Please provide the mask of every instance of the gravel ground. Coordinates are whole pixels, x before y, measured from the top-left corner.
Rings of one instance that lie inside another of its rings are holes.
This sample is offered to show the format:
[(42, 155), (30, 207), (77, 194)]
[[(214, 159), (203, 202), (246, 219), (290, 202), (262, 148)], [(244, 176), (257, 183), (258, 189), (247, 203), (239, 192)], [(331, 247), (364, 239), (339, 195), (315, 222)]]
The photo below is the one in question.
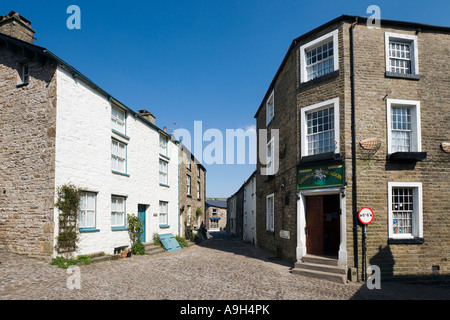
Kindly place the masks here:
[(192, 300), (348, 300), (439, 299), (446, 300), (450, 299), (450, 289), (448, 285), (381, 283), (381, 290), (370, 290), (362, 283), (348, 283), (344, 285), (322, 280), (312, 279), (291, 273), (291, 265), (275, 259), (269, 254), (262, 250), (240, 241), (217, 234), (212, 238), (196, 245), (173, 252), (167, 252), (152, 256), (132, 256), (131, 258), (101, 262), (80, 267), (81, 280), (80, 289), (68, 289), (67, 280), (70, 276), (67, 271), (39, 260), (15, 254), (0, 252), (0, 300), (6, 300)]

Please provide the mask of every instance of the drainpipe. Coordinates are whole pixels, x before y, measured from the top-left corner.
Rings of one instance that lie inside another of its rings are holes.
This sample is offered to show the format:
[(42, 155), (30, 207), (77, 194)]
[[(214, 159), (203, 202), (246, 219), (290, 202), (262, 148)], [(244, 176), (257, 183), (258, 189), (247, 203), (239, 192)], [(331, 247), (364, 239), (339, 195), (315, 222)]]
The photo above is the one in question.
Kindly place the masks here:
[(349, 31), (350, 35), (350, 62), (351, 84), (351, 125), (352, 147), (352, 203), (353, 225), (354, 258), (354, 262), (356, 270), (357, 280), (359, 282), (358, 261), (358, 234), (357, 201), (357, 192), (356, 169), (356, 154), (355, 111), (355, 83), (354, 60), (354, 41), (353, 30), (358, 21), (357, 17), (355, 21), (351, 26)]

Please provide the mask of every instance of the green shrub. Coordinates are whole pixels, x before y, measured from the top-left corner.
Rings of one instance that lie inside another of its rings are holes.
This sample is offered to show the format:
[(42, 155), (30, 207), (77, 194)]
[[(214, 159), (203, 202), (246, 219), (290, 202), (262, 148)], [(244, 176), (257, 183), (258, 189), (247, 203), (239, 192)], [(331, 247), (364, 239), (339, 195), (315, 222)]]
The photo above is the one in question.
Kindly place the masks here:
[(144, 255), (145, 253), (145, 246), (140, 242), (136, 242), (132, 247), (132, 253), (136, 255)]
[(86, 265), (90, 265), (90, 257), (86, 255), (83, 255), (79, 256), (75, 259), (71, 259), (65, 258), (60, 256), (53, 259), (50, 263), (51, 265), (55, 265), (61, 268), (65, 269), (80, 262), (82, 262)]
[(157, 245), (162, 246), (162, 244), (158, 236), (158, 233), (154, 233), (153, 236), (153, 241), (154, 245)]
[(187, 247), (188, 244), (187, 243), (186, 239), (181, 237), (177, 235), (176, 234), (175, 238), (182, 248)]

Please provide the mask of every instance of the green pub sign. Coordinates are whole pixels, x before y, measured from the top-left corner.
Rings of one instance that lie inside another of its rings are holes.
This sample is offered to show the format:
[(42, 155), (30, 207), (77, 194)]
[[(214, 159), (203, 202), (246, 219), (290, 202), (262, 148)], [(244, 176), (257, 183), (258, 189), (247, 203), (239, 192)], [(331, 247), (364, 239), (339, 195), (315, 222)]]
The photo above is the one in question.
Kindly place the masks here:
[(326, 187), (330, 187), (343, 186), (345, 177), (344, 165), (342, 162), (341, 164), (325, 165), (309, 167), (298, 168), (297, 181), (297, 190), (306, 189), (310, 189)]

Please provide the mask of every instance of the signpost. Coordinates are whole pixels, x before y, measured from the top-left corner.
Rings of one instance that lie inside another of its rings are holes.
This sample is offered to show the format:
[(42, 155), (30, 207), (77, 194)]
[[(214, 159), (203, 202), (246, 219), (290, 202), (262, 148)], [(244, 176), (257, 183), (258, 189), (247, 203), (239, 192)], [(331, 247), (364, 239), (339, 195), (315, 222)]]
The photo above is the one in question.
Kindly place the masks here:
[(370, 224), (373, 220), (374, 216), (373, 210), (371, 208), (367, 207), (362, 207), (358, 212), (358, 217), (359, 221), (363, 224), (363, 261), (362, 259), (363, 265), (363, 269), (362, 267), (363, 275), (363, 280), (366, 281), (367, 277), (367, 272), (366, 253), (367, 249), (366, 240), (366, 226)]

